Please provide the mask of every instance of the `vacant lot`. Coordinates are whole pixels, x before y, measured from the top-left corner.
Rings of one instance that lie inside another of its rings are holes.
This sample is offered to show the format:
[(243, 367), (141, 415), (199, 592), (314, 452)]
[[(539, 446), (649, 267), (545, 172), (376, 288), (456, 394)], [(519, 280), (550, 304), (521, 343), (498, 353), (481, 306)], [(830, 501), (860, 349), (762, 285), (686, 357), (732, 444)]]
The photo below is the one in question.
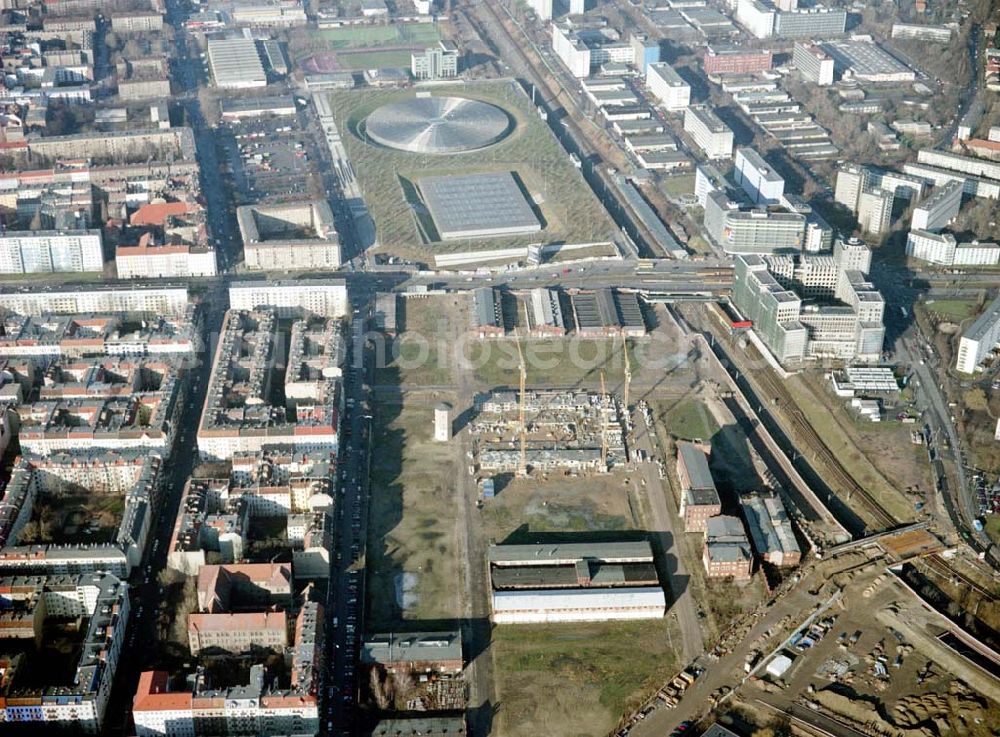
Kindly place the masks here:
[(493, 646), (500, 706), (498, 733), (511, 737), (604, 735), (612, 730), (627, 707), (637, 704), (679, 668), (674, 652), (678, 639), (672, 619), (635, 622), (551, 625), (499, 626), (493, 632)]
[(451, 383), (455, 342), (468, 326), (469, 299), (466, 295), (428, 296), (400, 299), (398, 315), (403, 330), (395, 340), (387, 343), (377, 359), (376, 383), (413, 388), (444, 385)]
[[(531, 542), (533, 535), (541, 533), (587, 533), (587, 539), (594, 539), (602, 532), (616, 533), (640, 528), (638, 502), (634, 491), (625, 484), (624, 474), (620, 472), (601, 476), (583, 477), (558, 476), (511, 479), (506, 484), (501, 480), (496, 498), (485, 503), (482, 514), (487, 538), (514, 543)], [(615, 539), (620, 539), (622, 534), (614, 534)]]
[(929, 300), (924, 303), (927, 313), (936, 316), (940, 320), (952, 322), (960, 322), (965, 319), (976, 315), (979, 308), (979, 302), (975, 300)]
[[(500, 707), (499, 733), (510, 736), (546, 734), (555, 736), (602, 735), (611, 730), (626, 707), (649, 695), (676, 667), (674, 647), (679, 641), (671, 619), (631, 623), (586, 623), (551, 625), (500, 626), (494, 630), (492, 646)], [(519, 479), (499, 478), (497, 498), (485, 502), (481, 515), (487, 539), (511, 543), (527, 543), (540, 541), (625, 540), (646, 539), (640, 514), (641, 490), (621, 472), (602, 476), (574, 477), (555, 475)]]
[(455, 445), (432, 442), (433, 407), (441, 398), (430, 394), (376, 400), (374, 407), (372, 485), (367, 560), (369, 624), (373, 630), (391, 629), (406, 620), (452, 618), (460, 615), (456, 527), (455, 479), (460, 470), (454, 458)]
[[(588, 386), (592, 388), (599, 387), (602, 370), (608, 389), (622, 381), (624, 373), (624, 360), (621, 340), (589, 340), (569, 336), (565, 338), (523, 341), (521, 346), (527, 371), (526, 382), (531, 387), (557, 386), (562, 387)], [(487, 341), (470, 345), (468, 356), (477, 382), (487, 386), (517, 386), (519, 382), (519, 359), (515, 341)]]
[(702, 402), (694, 398), (687, 398), (672, 404), (656, 403), (653, 409), (654, 414), (668, 432), (678, 438), (685, 440), (700, 440), (709, 441), (719, 428), (708, 407)]

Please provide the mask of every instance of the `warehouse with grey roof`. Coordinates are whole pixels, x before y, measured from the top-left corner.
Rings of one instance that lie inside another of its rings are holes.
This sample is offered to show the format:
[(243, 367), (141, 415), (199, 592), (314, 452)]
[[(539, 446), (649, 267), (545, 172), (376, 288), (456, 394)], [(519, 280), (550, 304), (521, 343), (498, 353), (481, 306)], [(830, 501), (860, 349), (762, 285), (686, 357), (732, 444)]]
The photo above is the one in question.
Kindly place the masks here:
[(208, 39), (207, 44), (207, 58), (212, 77), (217, 87), (231, 89), (238, 89), (264, 87), (267, 85), (267, 77), (261, 61), (256, 41), (252, 39), (242, 38), (232, 38), (230, 39)]

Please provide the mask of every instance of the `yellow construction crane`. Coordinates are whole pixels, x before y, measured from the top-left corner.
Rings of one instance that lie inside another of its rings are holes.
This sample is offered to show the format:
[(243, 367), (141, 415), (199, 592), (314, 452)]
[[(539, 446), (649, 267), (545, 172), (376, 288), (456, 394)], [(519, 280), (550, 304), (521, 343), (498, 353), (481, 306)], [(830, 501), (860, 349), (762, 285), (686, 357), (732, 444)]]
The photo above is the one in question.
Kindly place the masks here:
[(608, 425), (607, 396), (605, 386), (605, 375), (602, 369), (600, 373), (601, 391), (601, 411), (602, 419), (601, 456), (602, 470), (607, 471), (607, 451)]
[(623, 402), (626, 415), (629, 413), (630, 390), (630, 384), (632, 377), (630, 361), (627, 346), (627, 338), (623, 337), (624, 373), (624, 383)]
[(519, 360), (519, 410), (518, 425), (520, 449), (520, 453), (518, 469), (518, 476), (524, 476), (527, 474), (526, 451), (526, 436), (525, 413), (526, 391), (526, 367), (519, 338), (515, 338)]

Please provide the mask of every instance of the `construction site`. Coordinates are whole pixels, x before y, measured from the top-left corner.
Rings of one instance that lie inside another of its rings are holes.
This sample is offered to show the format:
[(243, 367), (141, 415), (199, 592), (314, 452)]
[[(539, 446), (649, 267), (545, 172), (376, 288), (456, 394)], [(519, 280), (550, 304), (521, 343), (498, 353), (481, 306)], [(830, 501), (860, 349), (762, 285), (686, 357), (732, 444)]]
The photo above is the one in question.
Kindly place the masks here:
[(614, 395), (581, 391), (527, 391), (522, 387), (520, 391), (495, 391), (478, 397), (472, 431), (476, 463), (483, 474), (513, 473), (523, 476), (533, 471), (562, 471), (566, 473), (604, 473), (628, 462), (622, 422), (622, 406)]

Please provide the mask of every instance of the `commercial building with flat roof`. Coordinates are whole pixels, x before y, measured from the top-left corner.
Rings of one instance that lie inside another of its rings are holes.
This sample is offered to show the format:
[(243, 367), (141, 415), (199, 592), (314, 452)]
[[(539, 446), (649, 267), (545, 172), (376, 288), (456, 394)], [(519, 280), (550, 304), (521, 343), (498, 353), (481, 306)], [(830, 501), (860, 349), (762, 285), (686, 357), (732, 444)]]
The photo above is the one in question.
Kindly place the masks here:
[(707, 46), (703, 56), (703, 69), (707, 75), (752, 74), (769, 70), (773, 64), (773, 55), (771, 50), (729, 46)]
[(226, 39), (207, 39), (207, 57), (210, 70), (216, 86), (222, 88), (237, 89), (263, 87), (267, 86), (267, 77), (260, 56), (256, 41), (251, 38), (230, 38)]
[(769, 38), (773, 35), (775, 22), (776, 8), (768, 2), (757, 0), (737, 0), (735, 18), (745, 27), (750, 34), (759, 39)]
[(844, 40), (827, 43), (824, 47), (833, 58), (838, 69), (842, 70), (843, 77), (865, 82), (879, 83), (910, 82), (915, 80), (917, 73), (872, 41), (852, 40)]
[(814, 8), (780, 11), (776, 13), (774, 25), (774, 36), (778, 38), (790, 39), (803, 38), (827, 38), (844, 34), (846, 30), (847, 16), (847, 11), (841, 8), (814, 7)]
[(227, 99), (221, 100), (221, 112), (223, 120), (238, 120), (270, 116), (279, 116), (283, 117), (294, 116), (296, 112), (295, 100), (290, 96), (270, 96), (262, 97)]
[(780, 363), (799, 366), (803, 361), (827, 358), (862, 363), (876, 363), (881, 354), (884, 337), (884, 299), (864, 277), (870, 263), (870, 251), (865, 244), (836, 241), (833, 256), (803, 255), (797, 257), (745, 255), (737, 256), (735, 264), (733, 301), (741, 313), (753, 322), (753, 330)]
[(723, 190), (708, 193), (704, 213), (704, 227), (709, 236), (729, 254), (751, 253), (769, 254), (787, 252), (800, 252), (803, 246), (806, 226), (806, 217), (799, 213), (769, 208), (747, 209), (730, 200)]
[(801, 73), (805, 79), (820, 86), (827, 86), (832, 84), (834, 80), (834, 59), (818, 45), (811, 42), (796, 42), (793, 51), (793, 64)]
[(646, 84), (665, 109), (673, 111), (685, 108), (689, 105), (691, 88), (672, 67), (664, 62), (659, 62), (648, 65), (646, 72)]
[(691, 106), (686, 109), (684, 120), (684, 130), (690, 134), (696, 143), (704, 152), (709, 159), (724, 159), (732, 157), (733, 143), (733, 131), (711, 110), (704, 106)]
[(859, 227), (863, 232), (875, 235), (881, 235), (890, 231), (894, 196), (892, 192), (879, 189), (865, 189), (859, 194), (856, 211)]
[(894, 23), (891, 30), (891, 38), (914, 39), (939, 43), (948, 43), (951, 39), (953, 32), (953, 28), (947, 25), (939, 25), (908, 23)]
[(512, 172), (499, 172), (462, 175), (449, 175), (422, 177), (418, 181), (418, 187), (432, 218), (439, 238), (447, 240), (529, 234), (540, 231), (542, 226)]
[(962, 333), (956, 358), (956, 370), (962, 373), (972, 374), (982, 362), (994, 349), (1000, 341), (1000, 297), (997, 297), (975, 321)]
[(458, 50), (452, 45), (443, 41), (437, 45), (427, 48), (421, 52), (415, 52), (411, 54), (411, 73), (414, 78), (420, 80), (435, 80), (454, 77), (458, 76), (459, 57)]
[(784, 179), (753, 149), (746, 147), (736, 148), (734, 176), (735, 181), (744, 189), (754, 202), (758, 204), (776, 204), (781, 201), (784, 193)]
[(961, 208), (962, 198), (964, 186), (954, 181), (935, 188), (933, 192), (916, 206), (913, 213), (910, 227), (933, 232), (941, 230), (956, 218)]

